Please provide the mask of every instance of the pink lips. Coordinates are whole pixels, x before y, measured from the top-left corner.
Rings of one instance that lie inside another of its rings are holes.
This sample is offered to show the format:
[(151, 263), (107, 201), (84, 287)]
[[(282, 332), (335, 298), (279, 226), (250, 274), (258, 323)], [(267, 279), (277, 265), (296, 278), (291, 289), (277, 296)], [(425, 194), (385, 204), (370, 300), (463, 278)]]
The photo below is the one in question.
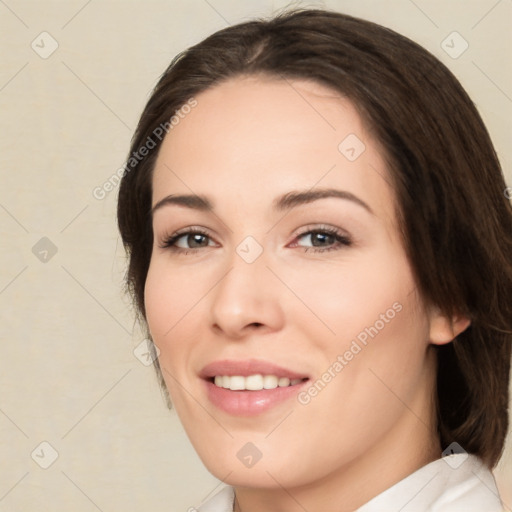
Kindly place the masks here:
[[(209, 364), (202, 369), (200, 376), (203, 380), (207, 395), (212, 404), (230, 415), (243, 416), (253, 416), (265, 412), (281, 403), (294, 397), (307, 383), (309, 379), (308, 375), (287, 369), (269, 362), (254, 359), (241, 361), (227, 360), (217, 361)], [(256, 391), (242, 390), (234, 391), (216, 386), (213, 382), (214, 376), (233, 376), (237, 375), (246, 377), (254, 374), (269, 375), (274, 375), (279, 378), (287, 376), (290, 380), (297, 379), (304, 379), (301, 383), (291, 386), (272, 389), (265, 389)]]

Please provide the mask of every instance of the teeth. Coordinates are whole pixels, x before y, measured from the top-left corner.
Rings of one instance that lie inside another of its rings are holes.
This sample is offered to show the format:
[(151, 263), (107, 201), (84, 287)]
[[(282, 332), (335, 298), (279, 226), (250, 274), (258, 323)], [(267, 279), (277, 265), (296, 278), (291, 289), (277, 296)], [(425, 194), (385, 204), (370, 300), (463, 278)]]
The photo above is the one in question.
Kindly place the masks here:
[(278, 378), (275, 376), (271, 375), (267, 375), (263, 377), (263, 389), (274, 389), (278, 387)]
[[(263, 388), (263, 384), (264, 380), (262, 376), (263, 375), (256, 374), (258, 375), (252, 375), (245, 378), (241, 377), (236, 377), (238, 379), (238, 378), (244, 381), (244, 388), (248, 390), (260, 390)], [(232, 379), (235, 378), (235, 377), (230, 378)]]
[(244, 390), (245, 388), (245, 378), (241, 376), (231, 376), (229, 380), (229, 389), (232, 390)]
[(241, 376), (215, 376), (214, 381), (216, 386), (235, 391), (238, 390), (251, 390), (274, 389), (278, 387), (287, 387), (291, 385), (296, 385), (302, 382), (304, 379), (290, 379), (286, 377), (279, 378), (274, 375), (267, 375), (256, 374), (245, 377)]

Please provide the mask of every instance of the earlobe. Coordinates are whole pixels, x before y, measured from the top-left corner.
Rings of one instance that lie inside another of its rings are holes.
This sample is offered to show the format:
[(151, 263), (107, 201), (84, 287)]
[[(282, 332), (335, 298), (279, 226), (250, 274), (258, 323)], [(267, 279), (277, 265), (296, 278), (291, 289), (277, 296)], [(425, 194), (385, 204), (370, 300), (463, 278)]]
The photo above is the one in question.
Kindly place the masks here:
[(433, 344), (439, 345), (446, 344), (454, 340), (459, 334), (467, 329), (471, 323), (471, 321), (467, 316), (461, 315), (455, 315), (451, 318), (446, 316), (436, 307), (430, 318), (430, 322), (429, 341)]

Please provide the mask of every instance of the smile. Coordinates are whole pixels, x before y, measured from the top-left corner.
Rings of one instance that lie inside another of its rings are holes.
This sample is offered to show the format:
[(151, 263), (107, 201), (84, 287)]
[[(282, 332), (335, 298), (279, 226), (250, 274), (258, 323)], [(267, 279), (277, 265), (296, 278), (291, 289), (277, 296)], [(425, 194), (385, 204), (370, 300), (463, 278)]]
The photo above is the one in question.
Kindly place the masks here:
[(216, 386), (234, 391), (237, 390), (248, 390), (253, 391), (274, 389), (278, 387), (286, 387), (293, 386), (302, 382), (305, 379), (291, 379), (287, 377), (282, 377), (280, 378), (274, 375), (267, 375), (255, 374), (246, 377), (242, 376), (215, 376), (213, 381)]
[(215, 407), (233, 416), (252, 416), (261, 414), (295, 397), (310, 379), (308, 375), (265, 361), (252, 359), (242, 361), (228, 360), (216, 361), (204, 367), (200, 374), (203, 381), (206, 397)]

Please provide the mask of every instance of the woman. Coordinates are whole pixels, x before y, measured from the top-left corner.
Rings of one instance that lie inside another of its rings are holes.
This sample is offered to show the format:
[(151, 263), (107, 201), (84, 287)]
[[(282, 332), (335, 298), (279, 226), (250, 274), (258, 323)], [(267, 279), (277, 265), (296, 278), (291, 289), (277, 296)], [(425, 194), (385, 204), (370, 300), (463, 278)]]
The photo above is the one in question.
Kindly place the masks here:
[(492, 471), (501, 454), (508, 425), (507, 410), (512, 331), (512, 212), (499, 162), (481, 118), (462, 87), (445, 66), (417, 44), (379, 25), (326, 10), (299, 9), (265, 20), (247, 22), (221, 30), (175, 58), (158, 83), (140, 119), (119, 193), (118, 223), (129, 258), (127, 284), (158, 353), (155, 367), (195, 449), (210, 472), (228, 484), (199, 511), (335, 511), (502, 510)]

